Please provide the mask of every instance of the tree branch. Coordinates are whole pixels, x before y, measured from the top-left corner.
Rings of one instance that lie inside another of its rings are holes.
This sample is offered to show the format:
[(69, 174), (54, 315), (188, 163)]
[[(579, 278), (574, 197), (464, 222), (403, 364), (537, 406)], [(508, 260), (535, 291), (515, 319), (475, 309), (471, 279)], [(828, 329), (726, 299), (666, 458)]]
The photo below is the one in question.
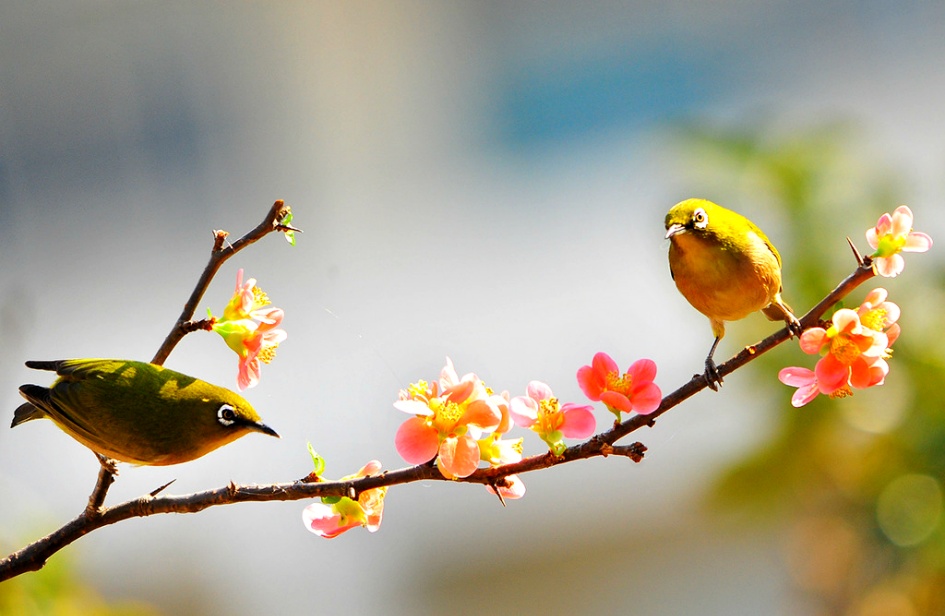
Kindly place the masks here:
[(275, 201), (264, 219), (259, 225), (232, 244), (226, 242), (229, 233), (222, 231), (214, 231), (214, 242), (209, 261), (175, 324), (151, 361), (152, 364), (163, 365), (172, 350), (189, 331), (193, 331), (191, 321), (202, 298), (216, 273), (225, 261), (246, 247), (272, 232), (284, 231), (287, 227), (278, 224), (288, 211), (282, 199)]
[[(101, 488), (101, 477), (92, 498), (101, 490), (101, 499), (93, 509), (93, 499), (84, 512), (61, 528), (0, 561), (0, 581), (41, 568), (49, 557), (89, 532), (127, 519), (165, 513), (195, 513), (211, 507), (246, 502), (302, 500), (326, 496), (354, 496), (367, 490), (421, 481), (451, 481), (443, 477), (435, 465), (423, 464), (347, 481), (326, 481), (314, 482), (303, 480), (287, 483), (241, 486), (231, 483), (224, 487), (178, 496), (155, 496), (159, 491), (110, 507), (102, 506), (107, 485)], [(641, 443), (616, 446), (615, 442), (644, 426), (654, 426), (656, 418), (708, 386), (702, 374), (696, 374), (685, 384), (664, 397), (658, 409), (649, 415), (635, 415), (582, 443), (569, 447), (559, 456), (547, 452), (525, 458), (518, 462), (478, 470), (469, 476), (452, 481), (493, 485), (509, 475), (526, 473), (578, 460), (602, 456), (620, 455), (639, 463), (647, 449)], [(864, 282), (875, 276), (870, 259), (866, 257), (859, 262), (857, 268), (820, 302), (799, 320), (804, 328), (817, 325), (828, 309)], [(718, 368), (723, 376), (740, 368), (790, 338), (790, 332), (785, 328), (742, 350)], [(224, 258), (215, 251), (207, 268), (178, 323), (189, 320), (212, 275)], [(233, 252), (263, 236), (277, 218), (275, 205), (264, 223), (231, 247)], [(176, 344), (173, 330), (162, 348), (168, 351)]]

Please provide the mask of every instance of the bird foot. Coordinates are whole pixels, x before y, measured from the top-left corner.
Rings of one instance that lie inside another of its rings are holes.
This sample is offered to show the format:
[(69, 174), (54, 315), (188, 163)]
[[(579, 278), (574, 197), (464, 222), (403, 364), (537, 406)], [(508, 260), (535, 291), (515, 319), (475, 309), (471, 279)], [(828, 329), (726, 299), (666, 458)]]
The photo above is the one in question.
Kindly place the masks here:
[(704, 378), (708, 387), (714, 391), (718, 391), (719, 387), (723, 384), (723, 379), (713, 359), (707, 358), (705, 362), (705, 367)]
[(793, 336), (800, 337), (803, 332), (803, 327), (798, 319), (793, 315), (789, 315), (789, 318), (785, 319), (787, 327)]

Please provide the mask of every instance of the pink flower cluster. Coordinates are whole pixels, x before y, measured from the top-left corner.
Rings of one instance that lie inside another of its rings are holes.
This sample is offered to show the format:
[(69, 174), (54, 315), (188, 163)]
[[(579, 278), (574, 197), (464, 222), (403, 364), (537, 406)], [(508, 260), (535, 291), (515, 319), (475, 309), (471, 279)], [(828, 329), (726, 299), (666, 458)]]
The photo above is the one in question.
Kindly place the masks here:
[[(522, 439), (509, 440), (502, 438), (511, 426), (508, 394), (493, 394), (473, 372), (460, 377), (448, 357), (437, 382), (418, 381), (401, 391), (394, 407), (413, 416), (402, 424), (395, 437), (395, 446), (405, 461), (414, 464), (422, 464), (434, 459), (443, 476), (450, 479), (466, 477), (473, 473), (482, 461), (495, 465), (519, 461), (522, 457)], [(510, 476), (509, 481), (514, 488), (499, 488), (503, 497), (518, 498), (524, 494), (524, 487), (518, 479)], [(483, 433), (492, 433), (484, 439)]]
[(792, 397), (792, 403), (796, 408), (805, 405), (822, 393), (834, 398), (852, 395), (852, 388), (862, 389), (883, 384), (889, 369), (886, 359), (892, 354), (890, 348), (900, 334), (900, 328), (897, 322), (901, 309), (895, 304), (886, 300), (888, 291), (878, 287), (868, 294), (862, 305), (857, 310), (841, 309), (836, 311), (828, 328), (815, 327), (807, 330), (800, 337), (800, 347), (805, 353), (822, 355), (813, 371), (800, 367), (784, 368), (779, 373), (779, 381), (798, 388)]
[(284, 317), (284, 311), (271, 306), (267, 295), (256, 286), (256, 280), (251, 278), (243, 282), (243, 269), (237, 271), (236, 288), (234, 294), (225, 308), (222, 317), (216, 318), (208, 312), (209, 316), (213, 322), (212, 329), (221, 335), (228, 346), (239, 356), (238, 385), (241, 390), (254, 386), (259, 383), (261, 363), (270, 363), (279, 344), (287, 338), (285, 330), (277, 329)]
[[(555, 455), (561, 455), (566, 448), (564, 438), (584, 439), (592, 435), (597, 427), (591, 406), (559, 401), (548, 385), (540, 381), (530, 381), (523, 396), (510, 397), (508, 393), (494, 394), (474, 373), (459, 376), (448, 357), (437, 382), (418, 381), (401, 391), (394, 407), (412, 415), (398, 429), (394, 442), (400, 455), (409, 463), (422, 464), (434, 460), (441, 473), (448, 478), (469, 477), (483, 461), (493, 467), (521, 461), (523, 453), (523, 438), (509, 439), (505, 436), (513, 424), (534, 431)], [(603, 401), (614, 413), (627, 412), (649, 413), (657, 408), (662, 393), (653, 382), (657, 368), (650, 359), (637, 362), (621, 375), (615, 363), (607, 354), (598, 353), (592, 366), (584, 366), (578, 372), (578, 383), (592, 401)], [(506, 476), (508, 486), (499, 486), (499, 492), (503, 497), (518, 498), (524, 494), (524, 486), (517, 476)]]

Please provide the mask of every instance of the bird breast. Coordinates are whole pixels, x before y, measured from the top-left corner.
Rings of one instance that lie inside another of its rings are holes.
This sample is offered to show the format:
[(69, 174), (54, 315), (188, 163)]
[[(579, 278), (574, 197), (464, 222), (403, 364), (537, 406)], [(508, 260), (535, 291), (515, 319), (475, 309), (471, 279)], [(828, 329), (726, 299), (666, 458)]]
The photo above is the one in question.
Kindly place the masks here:
[(711, 237), (685, 232), (672, 236), (669, 257), (671, 269), (677, 288), (693, 307), (711, 319), (722, 321), (739, 320), (771, 303), (781, 288), (780, 268), (776, 258), (761, 238), (752, 232), (740, 248)]

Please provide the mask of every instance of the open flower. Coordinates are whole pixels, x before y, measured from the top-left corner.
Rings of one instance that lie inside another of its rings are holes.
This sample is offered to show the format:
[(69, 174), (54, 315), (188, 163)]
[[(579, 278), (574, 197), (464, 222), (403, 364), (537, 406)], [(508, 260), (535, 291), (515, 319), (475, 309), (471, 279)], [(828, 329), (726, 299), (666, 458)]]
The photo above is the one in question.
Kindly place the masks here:
[(271, 306), (267, 295), (256, 286), (256, 280), (251, 278), (243, 283), (243, 269), (237, 271), (237, 282), (234, 294), (223, 311), (223, 317), (217, 318), (208, 313), (213, 323), (211, 328), (222, 336), (227, 345), (239, 356), (238, 377), (238, 385), (241, 390), (259, 384), (261, 363), (270, 363), (275, 355), (275, 348), (288, 337), (285, 331), (277, 328), (284, 317), (284, 311)]
[(875, 251), (872, 255), (875, 272), (884, 277), (894, 277), (901, 273), (904, 267), (904, 261), (899, 252), (924, 252), (930, 249), (932, 245), (932, 239), (927, 234), (913, 231), (912, 227), (914, 218), (911, 209), (902, 204), (892, 214), (884, 213), (878, 221), (875, 227), (866, 231), (866, 240)]
[(573, 403), (560, 404), (548, 385), (539, 381), (531, 381), (527, 386), (526, 395), (512, 398), (510, 402), (510, 413), (515, 424), (533, 430), (548, 444), (551, 451), (559, 456), (566, 448), (562, 438), (586, 438), (596, 430), (596, 422), (589, 405), (580, 405)]
[(815, 371), (819, 384), (832, 392), (847, 383), (857, 388), (865, 388), (881, 383), (889, 369), (881, 370), (885, 365), (884, 358), (888, 345), (887, 334), (863, 327), (857, 312), (849, 309), (840, 309), (835, 312), (832, 318), (832, 325), (827, 329), (817, 327), (806, 330), (800, 338), (800, 348), (809, 354), (823, 354), (822, 359), (816, 364)]
[(901, 311), (895, 303), (887, 301), (887, 291), (880, 287), (870, 292), (857, 310), (842, 309), (835, 312), (830, 327), (826, 329), (818, 327), (808, 329), (801, 335), (800, 346), (807, 354), (822, 354), (813, 371), (800, 367), (790, 367), (779, 371), (779, 381), (798, 388), (792, 398), (792, 404), (796, 407), (803, 406), (822, 393), (834, 398), (852, 395), (852, 388), (866, 388), (883, 384), (890, 368), (886, 361), (892, 353), (890, 348), (899, 336), (900, 328), (897, 322)]
[[(348, 497), (323, 497), (320, 502), (308, 505), (302, 512), (303, 523), (307, 529), (319, 536), (326, 538), (333, 538), (352, 528), (362, 526), (375, 533), (379, 528), (382, 520), (384, 500), (386, 495), (387, 487), (368, 489), (360, 493), (356, 500)], [(381, 463), (373, 459), (355, 474), (344, 477), (341, 481), (356, 479), (378, 474), (381, 470)]]
[(653, 382), (657, 369), (656, 365), (652, 360), (642, 359), (633, 363), (625, 373), (621, 374), (616, 362), (606, 353), (601, 352), (594, 355), (591, 365), (581, 367), (577, 373), (578, 384), (590, 400), (603, 402), (619, 421), (621, 412), (636, 412), (643, 415), (651, 413), (657, 409), (662, 399), (661, 389)]
[(857, 311), (862, 326), (887, 335), (887, 346), (891, 347), (900, 334), (900, 327), (897, 322), (900, 315), (900, 309), (897, 304), (887, 301), (888, 292), (883, 288), (876, 288), (869, 293)]
[(408, 463), (419, 464), (427, 462), (436, 457), (436, 464), (446, 478), (466, 477), (475, 471), (482, 456), (478, 440), (484, 431), (494, 431), (502, 422), (502, 414), (496, 396), (491, 395), (481, 380), (472, 373), (459, 378), (448, 357), (438, 383), (416, 382), (400, 392), (399, 399), (393, 404), (398, 410), (415, 415), (402, 424), (395, 437), (395, 445), (399, 453)]

